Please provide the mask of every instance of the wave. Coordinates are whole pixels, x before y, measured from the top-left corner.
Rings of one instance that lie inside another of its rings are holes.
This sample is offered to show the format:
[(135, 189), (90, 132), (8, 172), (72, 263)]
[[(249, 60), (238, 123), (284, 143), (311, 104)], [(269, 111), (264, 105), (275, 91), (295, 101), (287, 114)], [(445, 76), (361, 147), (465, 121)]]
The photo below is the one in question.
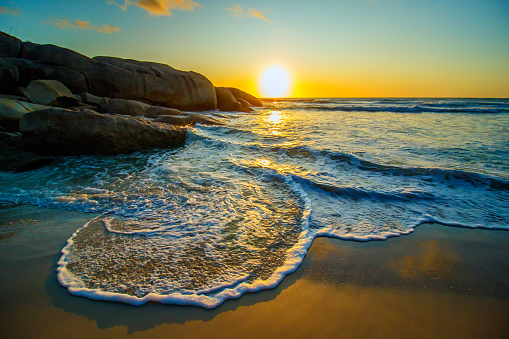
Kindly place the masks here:
[(295, 108), (306, 110), (323, 111), (364, 112), (379, 112), (402, 113), (459, 113), (482, 114), (494, 114), (507, 113), (509, 112), (509, 108), (501, 107), (496, 108), (476, 107), (455, 107), (446, 105), (442, 106), (428, 105), (424, 104), (422, 105), (400, 106), (379, 106), (357, 105), (301, 105)]

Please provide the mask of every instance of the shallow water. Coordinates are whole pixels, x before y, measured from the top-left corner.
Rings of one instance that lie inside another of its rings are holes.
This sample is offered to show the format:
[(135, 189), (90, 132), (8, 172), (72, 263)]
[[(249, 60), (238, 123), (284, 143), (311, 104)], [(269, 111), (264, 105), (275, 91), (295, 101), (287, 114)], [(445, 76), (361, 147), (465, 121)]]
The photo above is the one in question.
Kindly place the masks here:
[(407, 234), (422, 222), (433, 221), (451, 225), (509, 230), (509, 101), (492, 99), (298, 99), (265, 102), (265, 106), (252, 113), (226, 113), (225, 127), (198, 126), (191, 130), (185, 147), (110, 157), (96, 156), (61, 158), (52, 166), (25, 173), (0, 173), (0, 202), (29, 204), (47, 207), (103, 213), (73, 235), (64, 249), (58, 272), (59, 281), (75, 295), (140, 304), (149, 301), (215, 307), (228, 298), (236, 298), (246, 292), (273, 287), (298, 267), (315, 236), (328, 236), (363, 241)]

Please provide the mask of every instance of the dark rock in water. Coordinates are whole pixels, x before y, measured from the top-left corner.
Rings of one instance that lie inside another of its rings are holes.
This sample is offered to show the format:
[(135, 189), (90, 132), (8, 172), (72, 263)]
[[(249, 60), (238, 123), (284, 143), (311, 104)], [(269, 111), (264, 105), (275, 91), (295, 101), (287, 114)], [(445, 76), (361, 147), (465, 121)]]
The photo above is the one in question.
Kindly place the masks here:
[(47, 165), (53, 161), (53, 158), (50, 157), (40, 156), (33, 153), (24, 151), (10, 145), (0, 144), (0, 171), (12, 171), (19, 172), (31, 170), (39, 168)]
[(35, 103), (49, 106), (68, 107), (78, 104), (78, 100), (73, 95), (71, 91), (61, 83), (55, 80), (32, 80), (26, 89), (26, 95), (30, 101)]
[(156, 118), (155, 121), (178, 126), (193, 126), (197, 123), (207, 125), (224, 125), (220, 121), (200, 114), (188, 113), (184, 115), (161, 115)]
[(37, 110), (49, 108), (48, 106), (40, 105), (27, 102), (23, 101), (19, 101), (2, 98), (0, 98), (0, 125), (5, 128), (6, 132), (15, 132), (19, 131), (19, 124), (22, 117), (24, 114)]
[(85, 77), (83, 74), (66, 66), (47, 65), (37, 61), (19, 58), (3, 58), (8, 62), (16, 66), (19, 73), (19, 86), (27, 86), (33, 80), (45, 79), (50, 80), (56, 80), (62, 83), (74, 93), (87, 92), (88, 88)]
[(16, 66), (3, 59), (0, 59), (0, 91), (3, 93), (14, 93), (19, 84), (19, 74), (18, 70)]
[(21, 44), (21, 40), (0, 31), (0, 57), (17, 57), (20, 53)]
[(147, 111), (145, 115), (147, 117), (152, 118), (156, 118), (159, 116), (163, 115), (174, 116), (179, 115), (183, 115), (183, 113), (179, 110), (171, 108), (164, 107), (158, 106), (151, 106)]
[(160, 123), (148, 121), (147, 119), (118, 115), (101, 114), (91, 111), (85, 111), (77, 112), (64, 109), (52, 108), (29, 113), (23, 116), (20, 125), (25, 149), (40, 155), (70, 155), (93, 154), (111, 154), (128, 153), (145, 149), (173, 146), (184, 145), (187, 134), (187, 130)]
[(230, 91), (229, 89), (222, 87), (216, 87), (215, 90), (216, 90), (217, 104), (217, 108), (222, 111), (239, 111), (241, 108), (241, 103), (238, 102)]
[(226, 89), (228, 89), (229, 90), (238, 102), (239, 99), (243, 99), (245, 100), (253, 106), (256, 107), (262, 107), (263, 105), (261, 101), (257, 98), (247, 93), (236, 88), (230, 87)]
[(241, 110), (244, 112), (250, 112), (254, 111), (250, 103), (245, 100), (241, 98), (238, 98), (238, 100), (241, 105)]
[(100, 104), (100, 108), (101, 112), (106, 113), (113, 113), (132, 116), (144, 116), (149, 108), (151, 108), (151, 106), (147, 104), (134, 100), (118, 99), (104, 98)]

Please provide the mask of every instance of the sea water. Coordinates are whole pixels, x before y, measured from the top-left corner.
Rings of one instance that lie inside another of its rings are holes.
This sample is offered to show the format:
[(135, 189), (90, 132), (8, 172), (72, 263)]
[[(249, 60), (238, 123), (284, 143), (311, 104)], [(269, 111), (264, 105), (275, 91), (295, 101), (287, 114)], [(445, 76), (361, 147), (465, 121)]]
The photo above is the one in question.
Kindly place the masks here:
[(59, 282), (75, 295), (140, 305), (148, 301), (214, 307), (228, 299), (275, 286), (288, 274), (297, 269), (315, 237), (326, 236), (358, 241), (381, 240), (410, 233), (421, 223), (434, 222), (456, 226), (509, 230), (509, 99), (287, 99), (265, 101), (264, 106), (251, 113), (221, 112), (223, 126), (197, 126), (189, 130), (189, 138), (183, 147), (140, 152), (128, 155), (67, 157), (58, 158), (51, 166), (24, 173), (0, 173), (0, 203), (28, 204), (57, 209), (68, 209), (100, 213), (73, 234), (62, 251), (57, 274)]

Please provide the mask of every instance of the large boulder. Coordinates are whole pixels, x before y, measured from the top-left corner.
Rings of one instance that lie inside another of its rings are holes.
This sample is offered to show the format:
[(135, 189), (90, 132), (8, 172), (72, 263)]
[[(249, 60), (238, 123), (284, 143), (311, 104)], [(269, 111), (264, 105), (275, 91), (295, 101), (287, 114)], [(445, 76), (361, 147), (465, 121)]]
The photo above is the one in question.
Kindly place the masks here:
[(113, 113), (132, 116), (144, 116), (146, 113), (152, 106), (138, 101), (132, 100), (120, 99), (104, 98), (100, 104), (100, 108), (101, 112), (108, 113)]
[(55, 80), (32, 80), (26, 89), (26, 95), (28, 99), (34, 103), (40, 104), (48, 106), (69, 107), (74, 106), (78, 104), (78, 99), (74, 97), (71, 91), (61, 83)]
[(160, 123), (149, 121), (145, 119), (119, 115), (100, 114), (90, 110), (78, 112), (62, 109), (52, 108), (29, 113), (23, 116), (20, 126), (23, 137), (25, 149), (34, 153), (44, 155), (112, 154), (127, 153), (145, 149), (184, 145), (186, 137), (187, 130)]
[(16, 57), (20, 54), (21, 40), (10, 35), (0, 31), (0, 57)]
[(6, 131), (11, 132), (15, 132), (19, 131), (19, 124), (22, 117), (26, 114), (33, 111), (43, 109), (49, 108), (48, 106), (40, 105), (26, 102), (22, 101), (0, 98), (0, 124)]
[[(192, 111), (212, 110), (217, 107), (217, 101), (214, 87), (210, 81), (204, 76), (198, 73), (190, 71), (189, 72), (177, 70), (167, 65), (153, 62), (148, 62), (110, 57), (95, 57), (93, 60), (129, 71), (135, 76), (144, 80), (139, 82), (147, 84), (146, 88), (145, 99), (162, 106)], [(161, 83), (160, 80), (165, 80), (168, 87), (164, 86), (160, 88)]]
[(66, 66), (47, 65), (37, 61), (19, 58), (4, 58), (4, 60), (17, 67), (19, 74), (19, 86), (26, 87), (33, 80), (45, 79), (52, 80), (56, 80), (62, 83), (74, 93), (87, 92), (88, 88), (85, 77), (83, 74)]
[(18, 68), (14, 65), (10, 63), (3, 59), (0, 59), (0, 92), (5, 93), (15, 93), (15, 91), (19, 86), (19, 75)]
[(230, 87), (226, 88), (230, 91), (237, 101), (240, 99), (242, 99), (246, 101), (253, 106), (258, 107), (262, 107), (263, 105), (261, 101), (257, 98), (247, 93), (236, 88)]
[(229, 90), (229, 89), (222, 87), (216, 87), (215, 90), (216, 90), (217, 104), (217, 108), (222, 111), (239, 111), (241, 107), (241, 104), (237, 101), (233, 95)]

